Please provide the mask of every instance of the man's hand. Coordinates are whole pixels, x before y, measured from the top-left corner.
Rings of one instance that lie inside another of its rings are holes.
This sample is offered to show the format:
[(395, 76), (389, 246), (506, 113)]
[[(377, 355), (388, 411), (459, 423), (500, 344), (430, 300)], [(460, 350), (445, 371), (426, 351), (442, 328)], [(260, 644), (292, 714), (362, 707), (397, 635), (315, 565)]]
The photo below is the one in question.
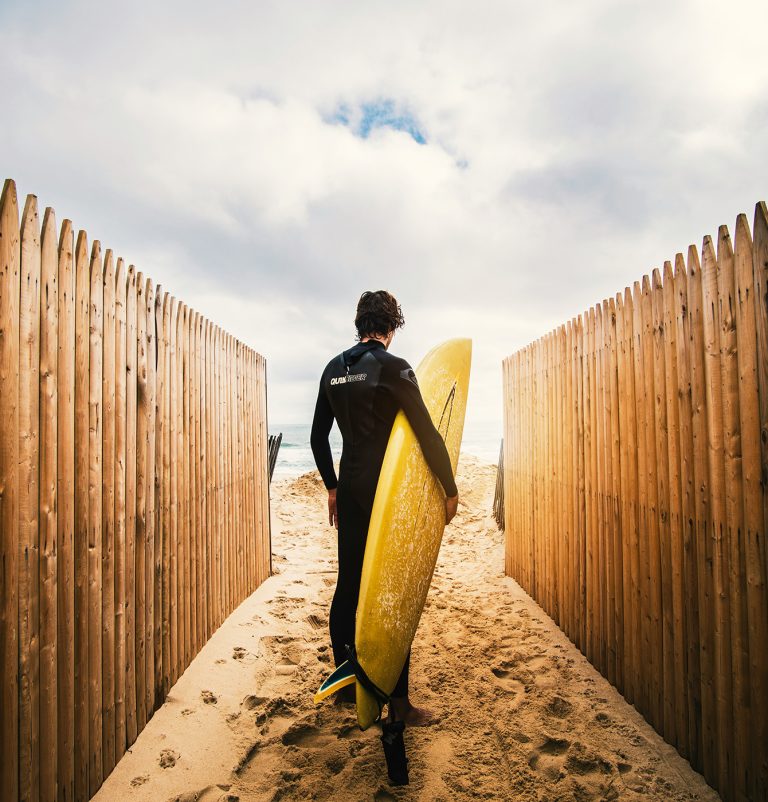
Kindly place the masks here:
[(446, 497), (445, 503), (446, 515), (446, 525), (451, 521), (456, 514), (458, 505), (458, 493), (456, 496)]
[(338, 529), (338, 519), (336, 499), (336, 489), (332, 489), (328, 491), (328, 501), (329, 523), (337, 529)]

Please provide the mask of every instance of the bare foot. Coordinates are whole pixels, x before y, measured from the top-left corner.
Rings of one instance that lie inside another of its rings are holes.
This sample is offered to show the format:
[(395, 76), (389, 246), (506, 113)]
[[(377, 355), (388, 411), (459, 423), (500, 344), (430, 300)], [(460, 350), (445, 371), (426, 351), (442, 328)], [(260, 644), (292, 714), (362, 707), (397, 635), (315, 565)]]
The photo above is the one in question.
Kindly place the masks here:
[(420, 727), (429, 726), (434, 723), (436, 719), (434, 714), (428, 709), (411, 706), (405, 714), (403, 719), (408, 727)]
[(411, 704), (408, 698), (392, 698), (390, 701), (390, 708), (389, 715), (390, 719), (405, 721), (406, 726), (415, 727), (419, 727), (428, 726), (434, 723), (436, 719), (434, 714), (428, 709), (417, 707)]

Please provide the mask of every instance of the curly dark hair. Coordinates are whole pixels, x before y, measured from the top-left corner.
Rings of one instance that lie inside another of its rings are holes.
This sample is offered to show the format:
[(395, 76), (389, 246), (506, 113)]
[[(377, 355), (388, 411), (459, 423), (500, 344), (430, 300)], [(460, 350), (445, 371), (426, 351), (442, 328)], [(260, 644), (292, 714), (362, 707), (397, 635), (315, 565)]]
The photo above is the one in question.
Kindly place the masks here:
[(358, 302), (355, 323), (358, 339), (368, 336), (379, 335), (385, 335), (394, 330), (400, 328), (404, 325), (404, 319), (401, 308), (394, 296), (384, 290), (363, 292)]

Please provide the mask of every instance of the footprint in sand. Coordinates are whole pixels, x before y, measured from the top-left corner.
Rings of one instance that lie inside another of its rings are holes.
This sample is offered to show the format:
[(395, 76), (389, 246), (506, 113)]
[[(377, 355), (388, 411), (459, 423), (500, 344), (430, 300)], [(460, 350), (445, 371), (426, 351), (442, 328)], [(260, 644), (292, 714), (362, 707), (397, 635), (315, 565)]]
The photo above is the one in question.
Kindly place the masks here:
[(159, 759), (159, 764), (163, 769), (174, 768), (181, 755), (172, 749), (165, 749), (161, 751)]
[(262, 742), (256, 741), (249, 746), (243, 754), (237, 764), (233, 769), (234, 775), (240, 775), (247, 767), (254, 758), (259, 750)]
[(245, 697), (241, 703), (241, 706), (248, 710), (252, 710), (269, 700), (265, 697), (261, 697), (254, 695), (249, 695)]
[(133, 778), (130, 782), (131, 787), (139, 787), (149, 781), (149, 775), (141, 775)]
[(347, 762), (344, 756), (334, 755), (325, 760), (325, 766), (327, 767), (331, 774), (336, 775), (340, 773), (344, 768)]
[(547, 705), (546, 708), (549, 713), (557, 718), (564, 719), (570, 716), (574, 709), (571, 703), (559, 696), (555, 696)]
[(327, 621), (323, 620), (322, 618), (315, 614), (311, 614), (304, 620), (314, 629), (324, 629), (327, 625)]
[(290, 658), (284, 655), (277, 663), (275, 666), (275, 671), (278, 675), (285, 676), (291, 675), (297, 671), (298, 664)]
[(491, 669), (493, 675), (499, 688), (512, 696), (513, 701), (522, 699), (525, 692), (525, 688), (524, 684), (514, 677), (511, 672), (509, 664), (503, 663), (502, 665)]
[(323, 733), (315, 726), (306, 722), (299, 721), (293, 724), (282, 734), (281, 739), (284, 746), (296, 746), (306, 748), (321, 748), (336, 739), (333, 736)]
[(214, 693), (209, 690), (202, 690), (201, 695), (202, 701), (206, 704), (210, 704), (214, 705), (218, 703), (218, 697)]
[(599, 772), (610, 775), (612, 766), (609, 762), (598, 756), (589, 755), (585, 753), (569, 755), (566, 761), (565, 766), (570, 773), (582, 776)]
[(564, 761), (563, 757), (571, 745), (569, 740), (548, 737), (541, 746), (534, 750), (529, 759), (529, 766), (552, 780), (556, 780), (560, 777)]
[(287, 675), (292, 674), (302, 662), (303, 657), (307, 649), (305, 640), (288, 636), (265, 636), (260, 639), (267, 648), (277, 658), (275, 669), (278, 674)]
[(234, 647), (232, 657), (236, 660), (242, 660), (246, 656), (247, 652), (245, 648), (237, 646), (239, 647)]

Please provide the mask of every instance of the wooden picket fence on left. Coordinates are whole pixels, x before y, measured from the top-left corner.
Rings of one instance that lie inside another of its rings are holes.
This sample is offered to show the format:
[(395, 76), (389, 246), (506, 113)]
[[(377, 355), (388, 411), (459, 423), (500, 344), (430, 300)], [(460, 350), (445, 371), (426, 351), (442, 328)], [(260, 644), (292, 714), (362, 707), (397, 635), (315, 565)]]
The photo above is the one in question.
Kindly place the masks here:
[(46, 209), (40, 226), (36, 197), (28, 197), (20, 219), (15, 183), (6, 180), (0, 201), (0, 729), (0, 800), (87, 800), (93, 795), (162, 702), (173, 684), (226, 616), (269, 575), (270, 544), (265, 359), (93, 241), (66, 220), (58, 229), (53, 210)]

